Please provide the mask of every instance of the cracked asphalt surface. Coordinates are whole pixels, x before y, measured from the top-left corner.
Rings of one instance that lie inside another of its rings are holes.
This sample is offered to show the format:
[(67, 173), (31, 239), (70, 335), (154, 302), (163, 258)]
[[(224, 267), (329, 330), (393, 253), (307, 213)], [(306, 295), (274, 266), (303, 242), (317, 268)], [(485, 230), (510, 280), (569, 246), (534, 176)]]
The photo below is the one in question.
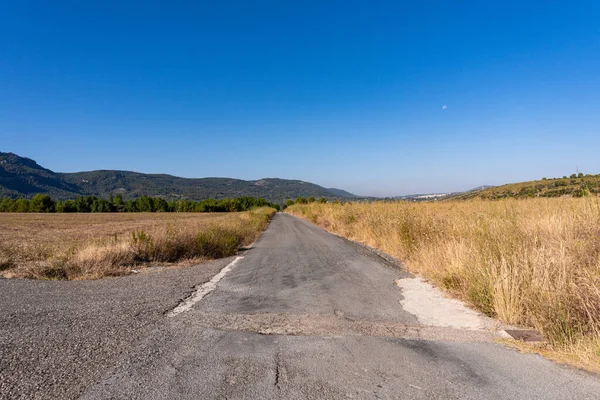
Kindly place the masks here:
[(594, 375), (555, 364), (535, 355), (522, 354), (494, 343), (494, 332), (422, 326), (414, 316), (401, 308), (402, 293), (393, 281), (409, 275), (362, 247), (328, 233), (300, 219), (278, 213), (259, 241), (218, 284), (216, 289), (189, 310), (170, 318), (166, 313), (192, 292), (192, 288), (208, 280), (233, 259), (226, 259), (185, 269), (157, 271), (129, 277), (90, 282), (52, 282), (0, 280), (0, 398), (171, 399), (346, 399), (600, 399), (600, 379)]
[(76, 398), (88, 386), (98, 381), (132, 351), (137, 343), (166, 319), (164, 313), (176, 306), (179, 301), (193, 291), (193, 287), (209, 279), (232, 259), (224, 259), (189, 268), (160, 270), (119, 278), (91, 281), (42, 281), (7, 279), (0, 279), (0, 399), (55, 399)]

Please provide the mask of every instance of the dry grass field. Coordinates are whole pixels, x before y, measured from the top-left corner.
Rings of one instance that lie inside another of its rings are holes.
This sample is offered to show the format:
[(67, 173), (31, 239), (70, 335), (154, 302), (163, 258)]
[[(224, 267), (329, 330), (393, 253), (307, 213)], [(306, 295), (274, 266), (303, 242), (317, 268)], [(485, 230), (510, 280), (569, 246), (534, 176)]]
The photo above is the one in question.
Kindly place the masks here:
[(382, 250), (402, 260), (410, 271), (417, 273), (486, 314), (508, 323), (535, 327), (543, 333), (547, 340), (544, 351), (550, 356), (600, 371), (600, 205), (597, 197), (586, 197), (488, 201), (484, 200), (452, 201), (428, 203), (393, 202), (294, 205), (285, 211), (307, 219), (333, 232)]
[(164, 264), (177, 263), (187, 260), (218, 258), (235, 254), (240, 247), (253, 242), (266, 227), (275, 209), (261, 208), (249, 212), (233, 213), (131, 213), (42, 214), (26, 213), (20, 214), (0, 213), (0, 274), (5, 277), (15, 277), (49, 279), (91, 279), (128, 274), (132, 269), (158, 263)]

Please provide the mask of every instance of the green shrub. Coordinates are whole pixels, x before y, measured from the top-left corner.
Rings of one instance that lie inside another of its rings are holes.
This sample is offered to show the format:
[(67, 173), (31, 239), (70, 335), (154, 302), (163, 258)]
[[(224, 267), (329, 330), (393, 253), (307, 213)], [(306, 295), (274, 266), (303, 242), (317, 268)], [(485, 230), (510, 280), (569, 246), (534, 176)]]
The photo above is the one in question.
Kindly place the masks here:
[(196, 237), (196, 248), (197, 256), (201, 256), (209, 258), (221, 258), (235, 255), (237, 252), (240, 239), (236, 233), (229, 229), (217, 226), (213, 226), (206, 230), (199, 232)]
[(308, 202), (305, 197), (300, 196), (298, 197), (297, 198), (295, 202), (297, 204), (307, 204)]
[(154, 242), (151, 236), (147, 234), (142, 230), (140, 230), (131, 232), (131, 245), (137, 257), (142, 261), (149, 261), (154, 259)]

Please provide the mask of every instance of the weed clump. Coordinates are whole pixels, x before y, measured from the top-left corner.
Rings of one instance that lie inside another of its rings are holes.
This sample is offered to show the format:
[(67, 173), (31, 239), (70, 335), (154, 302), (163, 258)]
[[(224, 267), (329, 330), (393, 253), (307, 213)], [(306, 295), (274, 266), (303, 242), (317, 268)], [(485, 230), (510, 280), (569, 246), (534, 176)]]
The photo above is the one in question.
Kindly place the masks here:
[(3, 256), (4, 257), (0, 257), (0, 271), (8, 270), (9, 269), (14, 267), (14, 263), (13, 262), (9, 257)]
[(208, 229), (197, 234), (196, 239), (196, 250), (199, 256), (203, 256), (209, 258), (221, 258), (235, 255), (243, 238), (236, 232), (230, 229), (217, 226), (213, 226)]

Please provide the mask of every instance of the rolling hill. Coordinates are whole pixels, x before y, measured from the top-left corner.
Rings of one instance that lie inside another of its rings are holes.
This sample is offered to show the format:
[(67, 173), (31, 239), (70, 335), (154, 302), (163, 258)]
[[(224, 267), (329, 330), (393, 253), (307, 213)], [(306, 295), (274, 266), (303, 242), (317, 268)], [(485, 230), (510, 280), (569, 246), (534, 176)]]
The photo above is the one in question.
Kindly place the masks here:
[(327, 188), (326, 190), (333, 194), (335, 196), (342, 198), (354, 198), (358, 197), (358, 196), (341, 189), (331, 188)]
[(72, 198), (79, 195), (79, 188), (75, 185), (69, 183), (63, 180), (60, 175), (39, 165), (33, 160), (16, 155), (12, 153), (4, 153), (0, 152), (0, 196), (4, 196), (13, 198), (20, 197), (30, 198), (37, 193), (46, 193), (56, 198)]
[(591, 194), (596, 194), (600, 193), (600, 174), (596, 175), (586, 175), (581, 174), (568, 177), (545, 179), (525, 182), (513, 183), (462, 193), (452, 197), (454, 199), (468, 199), (475, 198), (490, 199), (513, 198), (544, 197), (559, 197), (563, 196), (574, 197), (579, 197)]
[(330, 189), (308, 182), (275, 178), (267, 178), (251, 181), (229, 178), (184, 178), (163, 174), (146, 174), (127, 171), (105, 170), (71, 173), (58, 173), (42, 167), (33, 160), (10, 153), (0, 153), (0, 196), (30, 198), (37, 193), (47, 194), (56, 199), (70, 199), (80, 196), (93, 195), (101, 197), (119, 194), (126, 200), (144, 195), (162, 197), (168, 200), (177, 199), (201, 200), (209, 198), (218, 199), (245, 196), (264, 198), (268, 201), (282, 203), (286, 200), (300, 196), (309, 197), (324, 197), (330, 199), (356, 197), (352, 194), (338, 189)]

